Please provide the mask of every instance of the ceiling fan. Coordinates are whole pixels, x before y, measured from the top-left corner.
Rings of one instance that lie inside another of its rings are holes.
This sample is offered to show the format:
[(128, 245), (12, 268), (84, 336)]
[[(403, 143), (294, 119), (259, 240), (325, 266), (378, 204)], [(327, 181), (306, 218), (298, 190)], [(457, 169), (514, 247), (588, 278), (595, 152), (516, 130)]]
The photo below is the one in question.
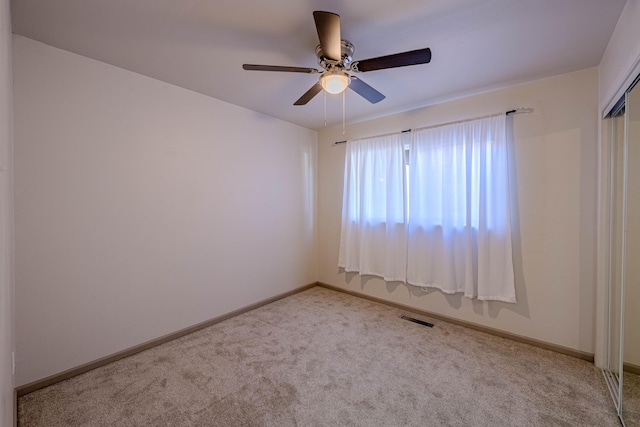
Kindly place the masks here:
[(348, 87), (372, 103), (376, 103), (384, 99), (384, 95), (357, 77), (351, 75), (347, 72), (363, 72), (421, 64), (429, 63), (431, 59), (431, 50), (427, 48), (410, 51), (358, 61), (352, 61), (354, 46), (351, 42), (341, 39), (340, 22), (340, 16), (330, 12), (314, 11), (313, 15), (320, 43), (316, 48), (316, 53), (319, 65), (323, 68), (323, 71), (313, 68), (267, 65), (243, 64), (243, 70), (289, 72), (320, 74), (319, 81), (298, 99), (293, 105), (305, 105), (323, 89), (329, 94), (340, 94)]

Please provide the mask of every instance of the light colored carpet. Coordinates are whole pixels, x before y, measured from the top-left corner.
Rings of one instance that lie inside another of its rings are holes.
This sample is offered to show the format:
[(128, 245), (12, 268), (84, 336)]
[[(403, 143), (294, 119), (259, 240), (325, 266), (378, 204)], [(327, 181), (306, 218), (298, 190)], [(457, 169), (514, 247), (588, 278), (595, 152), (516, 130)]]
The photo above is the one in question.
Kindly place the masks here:
[(20, 426), (428, 426), (620, 426), (601, 373), (588, 362), (436, 320), (423, 318), (435, 324), (433, 329), (400, 319), (401, 310), (316, 286), (308, 290), (154, 348), (19, 398), (18, 414)]
[(640, 426), (640, 375), (625, 371), (623, 374), (623, 388), (622, 399), (623, 417), (625, 421), (625, 425), (628, 427), (636, 427)]

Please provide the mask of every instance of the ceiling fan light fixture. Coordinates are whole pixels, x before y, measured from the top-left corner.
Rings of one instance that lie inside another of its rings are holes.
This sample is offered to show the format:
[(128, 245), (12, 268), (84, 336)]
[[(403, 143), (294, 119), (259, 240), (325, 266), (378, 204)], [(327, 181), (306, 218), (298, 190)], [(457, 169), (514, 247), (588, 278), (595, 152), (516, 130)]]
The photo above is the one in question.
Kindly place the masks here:
[(320, 83), (322, 87), (327, 93), (332, 94), (339, 94), (343, 92), (349, 85), (350, 81), (349, 77), (346, 73), (340, 72), (335, 73), (324, 73), (320, 78)]

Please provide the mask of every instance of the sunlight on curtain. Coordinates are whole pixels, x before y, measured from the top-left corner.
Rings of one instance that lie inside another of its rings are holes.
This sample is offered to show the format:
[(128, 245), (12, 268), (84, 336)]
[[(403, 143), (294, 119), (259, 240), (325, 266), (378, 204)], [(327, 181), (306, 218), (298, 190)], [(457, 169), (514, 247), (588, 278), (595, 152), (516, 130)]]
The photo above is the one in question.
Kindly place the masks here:
[(506, 116), (502, 114), (486, 118), (418, 130), (412, 133), (407, 168), (401, 134), (348, 142), (346, 155), (342, 226), (338, 265), (348, 271), (380, 276), (389, 281), (401, 281), (418, 286), (436, 287), (447, 293), (458, 293), (484, 300), (516, 301), (512, 258), (508, 153), (510, 149), (506, 129)]
[(508, 152), (509, 148), (506, 130), (506, 116), (502, 114), (487, 118), (420, 130), (411, 134), (409, 184), (411, 199), (409, 204), (407, 282), (414, 285), (436, 287), (447, 293), (463, 292), (467, 297), (515, 302), (514, 276), (510, 219)]
[(347, 271), (380, 276), (389, 281), (406, 281), (406, 228), (404, 199), (405, 189), (405, 172), (404, 149), (400, 135), (391, 135), (371, 139), (351, 142), (347, 144), (343, 201), (342, 229), (340, 242), (339, 265)]

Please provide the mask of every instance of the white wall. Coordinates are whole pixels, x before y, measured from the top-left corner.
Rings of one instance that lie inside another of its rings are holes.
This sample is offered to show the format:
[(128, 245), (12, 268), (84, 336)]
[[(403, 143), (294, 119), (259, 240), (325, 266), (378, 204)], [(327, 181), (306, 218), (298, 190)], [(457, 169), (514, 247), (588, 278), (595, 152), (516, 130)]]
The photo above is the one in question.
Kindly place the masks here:
[(5, 426), (13, 425), (14, 403), (14, 396), (13, 392), (14, 384), (12, 354), (14, 348), (13, 287), (13, 214), (12, 115), (11, 58), (11, 29), (9, 5), (9, 0), (0, 0), (0, 425)]
[(316, 281), (315, 198), (316, 132), (21, 37), (14, 36), (15, 185), (16, 233), (16, 306), (17, 386), (23, 385)]
[(428, 107), (371, 121), (349, 125), (347, 138), (357, 138), (480, 116), (519, 107), (534, 107), (535, 113), (514, 116), (520, 240), (516, 245), (517, 304), (472, 300), (456, 295), (446, 295), (435, 289), (427, 293), (402, 284), (388, 284), (377, 278), (346, 274), (338, 270), (337, 264), (340, 229), (345, 145), (332, 146), (332, 142), (345, 139), (338, 128), (319, 132), (318, 149), (318, 214), (319, 252), (318, 271), (319, 281), (386, 300), (577, 350), (593, 354), (595, 279), (595, 242), (598, 75), (596, 68), (573, 73)]
[(628, 0), (615, 28), (599, 66), (599, 91), (600, 109), (606, 114), (605, 108), (619, 98), (627, 88), (631, 81), (625, 84), (627, 80), (634, 78), (640, 70), (636, 68), (640, 63), (640, 0)]

